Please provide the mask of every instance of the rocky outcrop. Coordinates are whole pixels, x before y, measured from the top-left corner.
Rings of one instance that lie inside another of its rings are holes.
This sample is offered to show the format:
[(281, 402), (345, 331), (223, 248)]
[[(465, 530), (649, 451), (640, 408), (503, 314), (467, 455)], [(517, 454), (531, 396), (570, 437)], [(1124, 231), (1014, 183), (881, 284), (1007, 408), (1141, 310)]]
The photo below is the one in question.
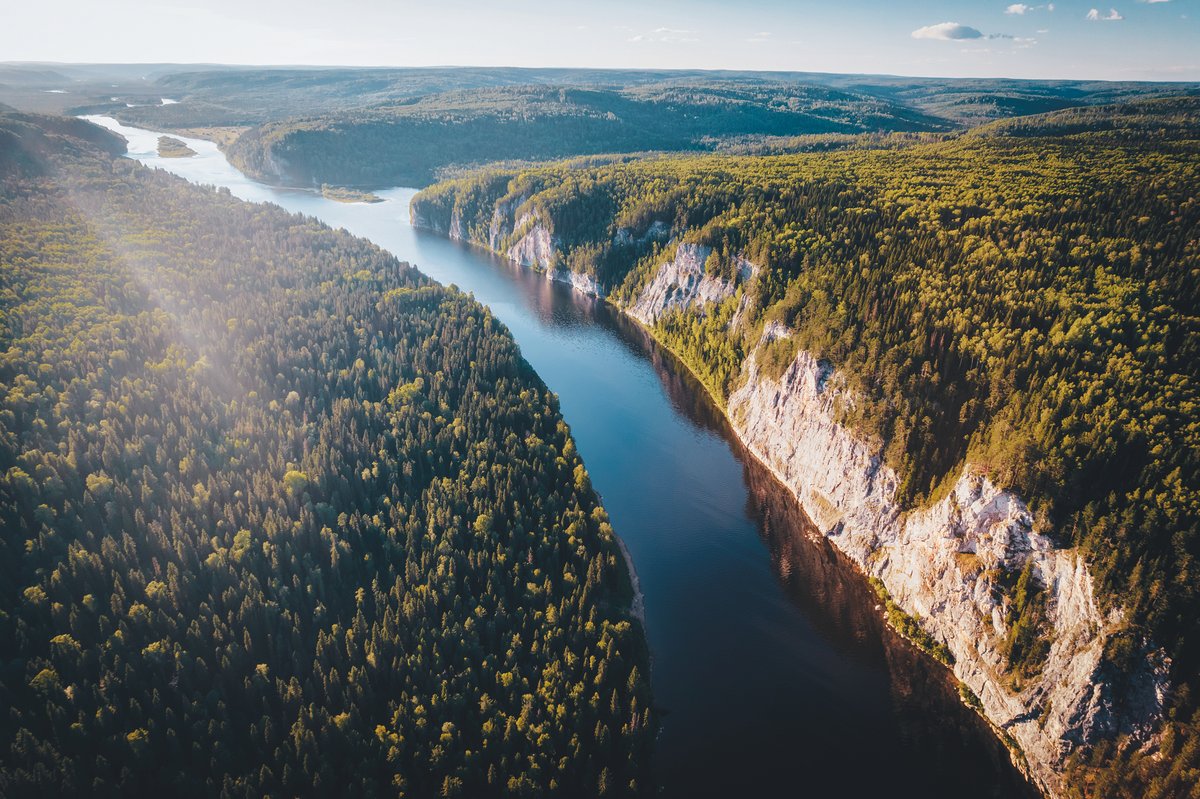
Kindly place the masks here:
[[(501, 253), (513, 263), (539, 271), (549, 280), (565, 283), (576, 290), (593, 297), (604, 297), (603, 289), (593, 276), (579, 273), (557, 266), (561, 261), (559, 242), (545, 225), (530, 214), (525, 214), (516, 223), (517, 238)], [(491, 237), (499, 247), (512, 236), (504, 235), (504, 225), (494, 217), (491, 229)]]
[[(979, 698), (984, 715), (1019, 747), (1031, 778), (1050, 796), (1061, 794), (1061, 766), (1073, 747), (1118, 732), (1150, 734), (1161, 717), (1168, 665), (1155, 657), (1119, 691), (1103, 660), (1104, 642), (1121, 625), (1121, 613), (1103, 614), (1095, 601), (1088, 567), (1074, 551), (1058, 549), (1036, 529), (1026, 504), (1017, 495), (1000, 489), (969, 467), (964, 469), (947, 497), (927, 508), (904, 515), (896, 502), (898, 476), (883, 463), (877, 451), (835, 420), (838, 403), (852, 401), (830, 366), (801, 351), (777, 381), (761, 373), (753, 356), (747, 361), (744, 386), (728, 398), (729, 417), (740, 438), (786, 485), (825, 535), (869, 575), (880, 578), (898, 605), (952, 652), (954, 674)], [(1009, 624), (1008, 601), (997, 577), (1024, 567), (1030, 560), (1048, 599), (1050, 651), (1041, 674), (1019, 690), (1011, 690), (1001, 646)], [(767, 336), (782, 335), (773, 327)]]
[[(728, 416), (741, 441), (789, 489), (825, 536), (868, 575), (880, 579), (896, 604), (951, 653), (953, 674), (979, 699), (980, 711), (1014, 751), (1014, 760), (1049, 797), (1062, 795), (1063, 763), (1075, 748), (1123, 732), (1146, 740), (1159, 727), (1168, 688), (1166, 659), (1149, 651), (1139, 672), (1121, 677), (1103, 659), (1105, 643), (1123, 625), (1120, 611), (1103, 612), (1095, 599), (1090, 571), (1079, 553), (1058, 548), (1037, 529), (1025, 501), (967, 465), (946, 497), (929, 507), (905, 513), (896, 500), (900, 479), (882, 460), (880, 449), (837, 422), (837, 409), (856, 402), (832, 366), (801, 350), (778, 379), (762, 373), (753, 354), (743, 366), (741, 387), (727, 399)], [(702, 309), (728, 300), (756, 271), (743, 259), (732, 282), (705, 272), (709, 247), (682, 243), (623, 310), (650, 328), (673, 309)], [(1040, 674), (1015, 688), (1002, 646), (1013, 619), (1004, 584), (1029, 562), (1046, 598), (1048, 653)], [(511, 218), (524, 201), (518, 198), (495, 207), (489, 240), (492, 249), (594, 296), (604, 296), (593, 278), (560, 269), (559, 241), (533, 217)], [(752, 292), (744, 292), (729, 327), (738, 331), (750, 308)], [(790, 335), (783, 325), (768, 322), (762, 333), (762, 343)], [(628, 246), (636, 241), (630, 231), (617, 230), (613, 246)]]
[(654, 220), (642, 235), (636, 235), (632, 229), (627, 227), (618, 228), (612, 239), (613, 246), (624, 247), (643, 245), (655, 241), (667, 241), (670, 237), (670, 227), (661, 220)]
[(686, 243), (677, 245), (674, 257), (662, 263), (648, 285), (638, 295), (636, 301), (624, 310), (647, 326), (651, 326), (673, 309), (702, 308), (707, 305), (720, 303), (734, 295), (738, 285), (753, 276), (757, 269), (748, 261), (739, 258), (736, 277), (733, 281), (709, 274), (706, 269), (706, 262), (712, 252), (711, 248), (703, 245)]
[(601, 298), (605, 296), (603, 288), (593, 276), (582, 274), (566, 269), (560, 270), (549, 270), (544, 273), (549, 280), (565, 283), (577, 291), (596, 298)]
[[(561, 252), (559, 242), (546, 225), (532, 213), (526, 212), (514, 221), (514, 212), (524, 204), (526, 198), (514, 197), (496, 204), (489, 225), (487, 247), (516, 264), (539, 271), (549, 280), (564, 283), (576, 290), (593, 297), (604, 297), (604, 289), (593, 276), (574, 272), (558, 266), (561, 260)], [(423, 213), (415, 204), (411, 211), (411, 222), (413, 226), (445, 235), (454, 240), (468, 241), (469, 237), (459, 209), (455, 208), (451, 213), (448, 225), (437, 219)]]
[(227, 155), (231, 163), (241, 171), (259, 181), (275, 186), (295, 186), (318, 185), (309, 180), (302, 180), (296, 177), (287, 158), (274, 147), (262, 143), (263, 132), (259, 130), (252, 130), (238, 137), (229, 148)]
[[(517, 209), (523, 205), (528, 200), (528, 196), (516, 196), (496, 202), (489, 225), (488, 239), (485, 245), (494, 252), (501, 253), (504, 241), (522, 224), (514, 221), (514, 215)], [(522, 219), (527, 221), (530, 217), (527, 213)]]
[(502, 252), (508, 259), (516, 264), (541, 270), (555, 270), (559, 255), (558, 242), (546, 226), (527, 213), (516, 223), (517, 238)]

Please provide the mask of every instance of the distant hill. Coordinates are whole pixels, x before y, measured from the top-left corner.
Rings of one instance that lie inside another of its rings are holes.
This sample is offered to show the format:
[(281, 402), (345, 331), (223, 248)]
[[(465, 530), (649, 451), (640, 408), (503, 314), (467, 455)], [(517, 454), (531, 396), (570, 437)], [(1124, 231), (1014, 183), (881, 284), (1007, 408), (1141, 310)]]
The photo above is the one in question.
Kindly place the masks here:
[(62, 157), (68, 154), (78, 156), (93, 147), (111, 155), (123, 154), (128, 146), (122, 137), (79, 119), (53, 116), (27, 115), (5, 112), (0, 107), (0, 175), (41, 175), (51, 168), (53, 157)]
[(729, 136), (867, 132), (876, 130), (933, 131), (948, 129), (948, 123), (897, 103), (865, 95), (821, 87), (775, 83), (688, 81), (641, 85), (620, 91), (579, 86), (494, 88), (453, 91), (363, 111), (262, 125), (244, 134), (230, 150), (231, 160), (246, 172), (274, 182), (293, 184), (425, 185), (446, 167), (512, 159), (533, 160), (610, 152), (707, 149), (707, 140)]
[(69, 78), (58, 70), (0, 64), (0, 85), (26, 87), (59, 86), (70, 82)]
[(54, 113), (104, 113), (152, 130), (176, 130), (223, 127), (229, 137), (246, 130), (230, 155), (248, 173), (268, 181), (316, 186), (324, 183), (365, 187), (429, 183), (448, 170), (499, 160), (543, 160), (575, 155), (660, 150), (706, 150), (740, 152), (782, 152), (831, 147), (833, 142), (787, 141), (802, 136), (941, 132), (968, 128), (1004, 118), (1200, 90), (1200, 84), (921, 78), (882, 75), (686, 70), (535, 69), (504, 67), (361, 68), (245, 67), (209, 65), (86, 65), (0, 64), (14, 82), (0, 88), (0, 101), (20, 109)]

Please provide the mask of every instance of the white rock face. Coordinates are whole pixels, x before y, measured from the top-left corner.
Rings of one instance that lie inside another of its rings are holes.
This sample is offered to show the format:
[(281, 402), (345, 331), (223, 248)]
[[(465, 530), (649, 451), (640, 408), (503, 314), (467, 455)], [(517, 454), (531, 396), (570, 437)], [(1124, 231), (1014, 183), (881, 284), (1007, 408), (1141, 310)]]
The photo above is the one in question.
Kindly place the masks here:
[[(1063, 792), (1062, 766), (1074, 748), (1120, 732), (1147, 739), (1159, 726), (1166, 697), (1169, 665), (1161, 655), (1150, 655), (1143, 669), (1123, 685), (1101, 658), (1106, 640), (1121, 627), (1122, 613), (1103, 614), (1095, 601), (1091, 575), (1081, 556), (1070, 550), (1059, 550), (1035, 528), (1025, 501), (967, 467), (943, 501), (905, 516), (895, 500), (900, 481), (875, 448), (835, 421), (837, 405), (855, 403), (832, 367), (801, 350), (778, 381), (761, 373), (753, 354), (744, 365), (742, 387), (728, 398), (727, 409), (733, 428), (745, 445), (792, 491), (807, 514), (832, 542), (865, 571), (883, 582), (895, 601), (953, 654), (953, 673), (979, 697), (985, 717), (1017, 743), (1023, 754), (1015, 760), (1047, 795), (1058, 798)], [(1046, 593), (1051, 645), (1042, 673), (1018, 692), (1011, 689), (1001, 648), (1009, 626), (1008, 601), (993, 575), (1020, 570), (1030, 561)], [(650, 328), (673, 308), (699, 308), (728, 299), (755, 271), (754, 265), (742, 259), (736, 283), (706, 275), (704, 267), (709, 248), (685, 243), (625, 311)], [(496, 205), (488, 245), (497, 253), (514, 230), (529, 229), (502, 254), (517, 263), (542, 270), (547, 279), (565, 282), (594, 297), (603, 293), (592, 277), (555, 269), (559, 243), (541, 223), (512, 217), (524, 198)], [(788, 337), (787, 328), (772, 322), (763, 331), (762, 342)], [(749, 309), (747, 293), (730, 326), (735, 330)], [(632, 233), (619, 229), (613, 244), (632, 244)], [(462, 224), (451, 220), (449, 235), (462, 237)]]
[[(895, 501), (898, 477), (868, 445), (834, 420), (836, 400), (849, 401), (830, 366), (801, 351), (778, 381), (761, 374), (753, 356), (746, 362), (746, 382), (727, 402), (731, 421), (742, 441), (790, 488), (818, 527), (869, 575), (880, 578), (898, 604), (953, 653), (955, 675), (979, 697), (986, 717), (1015, 740), (1023, 751), (1030, 776), (1049, 796), (1062, 793), (1061, 766), (1073, 747), (1119, 731), (1149, 735), (1160, 718), (1166, 689), (1166, 665), (1159, 658), (1134, 678), (1135, 690), (1118, 704), (1113, 678), (1101, 661), (1105, 640), (1121, 623), (1120, 613), (1105, 618), (1094, 599), (1091, 576), (1081, 557), (1069, 550), (1055, 550), (1050, 540), (1035, 530), (1026, 503), (968, 468), (961, 474), (949, 496), (928, 508), (903, 516)], [(993, 581), (991, 569), (1018, 570), (1031, 560), (1047, 595), (1052, 645), (1042, 674), (1018, 693), (1009, 689), (1000, 647), (1007, 630), (1007, 601)], [(764, 338), (782, 335), (773, 329)]]
[(619, 228), (614, 235), (612, 243), (616, 246), (628, 246), (636, 244), (644, 244), (650, 241), (666, 241), (670, 236), (670, 227), (661, 220), (654, 220), (641, 237), (634, 237), (632, 229), (625, 227)]
[(547, 279), (568, 284), (575, 290), (590, 296), (600, 298), (604, 297), (604, 290), (593, 276), (578, 273), (565, 269), (560, 270), (549, 270), (545, 272)]
[[(604, 296), (604, 290), (593, 276), (555, 267), (561, 258), (560, 244), (545, 225), (528, 212), (514, 222), (513, 214), (528, 198), (516, 197), (508, 201), (497, 203), (490, 221), (487, 247), (516, 264), (541, 271), (547, 280), (564, 283), (582, 293), (599, 298)], [(411, 225), (448, 236), (452, 240), (468, 240), (468, 234), (459, 210), (454, 208), (448, 227), (420, 213), (414, 208), (410, 213)], [(514, 232), (522, 229), (526, 232), (504, 249), (504, 243)]]
[(554, 270), (559, 254), (557, 240), (540, 221), (534, 221), (530, 215), (525, 215), (516, 223), (515, 230), (529, 229), (503, 253), (509, 260), (522, 266), (545, 270)]
[(465, 240), (467, 237), (460, 209), (456, 208), (452, 212), (448, 236), (453, 240)]
[(641, 291), (635, 303), (626, 309), (627, 313), (648, 326), (652, 326), (667, 313), (676, 308), (701, 308), (710, 303), (719, 303), (734, 295), (738, 284), (755, 274), (755, 267), (746, 260), (740, 260), (738, 280), (730, 281), (707, 274), (704, 264), (712, 251), (710, 247), (694, 244), (679, 244), (674, 258), (661, 264), (650, 284)]

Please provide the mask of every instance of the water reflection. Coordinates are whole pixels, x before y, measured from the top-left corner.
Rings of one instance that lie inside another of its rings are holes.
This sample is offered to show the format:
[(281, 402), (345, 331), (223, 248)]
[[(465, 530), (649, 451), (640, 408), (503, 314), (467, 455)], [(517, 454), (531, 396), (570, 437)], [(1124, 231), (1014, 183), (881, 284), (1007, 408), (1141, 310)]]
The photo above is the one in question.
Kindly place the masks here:
[[(906, 748), (939, 766), (944, 787), (963, 796), (1038, 797), (1037, 793), (1012, 766), (1006, 748), (994, 737), (986, 721), (959, 703), (956, 682), (945, 668), (900, 637), (885, 623), (875, 595), (855, 566), (826, 540), (772, 474), (743, 450), (740, 454), (749, 491), (748, 513), (758, 520), (775, 572), (790, 598), (842, 655), (869, 663), (882, 663), (888, 674), (893, 713)], [(996, 781), (981, 792), (977, 774), (996, 774)]]
[(644, 597), (656, 703), (665, 714), (655, 757), (665, 796), (916, 797), (1022, 796), (1024, 789), (983, 723), (961, 706), (945, 673), (884, 628), (862, 577), (811, 530), (788, 493), (735, 442), (724, 419), (689, 372), (635, 324), (606, 305), (469, 247), (410, 228), (407, 210), (412, 188), (377, 192), (386, 201), (371, 205), (338, 203), (312, 193), (281, 191), (251, 181), (231, 167), (213, 144), (185, 139), (200, 155), (186, 159), (161, 159), (154, 153), (158, 134), (108, 123), (131, 140), (130, 156), (198, 182), (225, 187), (244, 200), (269, 201), (365, 237), (436, 279), (471, 292), (509, 328), (530, 364), (555, 393), (597, 489), (638, 570)]
[[(611, 307), (520, 267), (468, 247), (467, 252), (492, 260), (492, 268), (523, 288), (523, 301), (544, 325), (569, 331), (602, 325), (632, 357), (650, 364), (675, 414), (698, 433), (723, 440), (740, 466), (745, 490), (743, 517), (754, 525), (766, 549), (773, 577), (809, 629), (798, 631), (795, 616), (744, 618), (741, 626), (751, 625), (793, 664), (817, 657), (827, 668), (797, 669), (796, 679), (809, 680), (798, 704), (784, 687), (777, 698), (782, 714), (762, 713), (759, 723), (780, 734), (778, 745), (765, 745), (762, 735), (739, 736), (735, 730), (714, 731), (710, 749), (688, 735), (685, 753), (668, 745), (664, 773), (670, 796), (728, 796), (743, 793), (752, 785), (755, 796), (825, 795), (862, 796), (878, 794), (886, 785), (893, 795), (933, 797), (1035, 797), (1039, 795), (1012, 766), (1007, 753), (983, 719), (960, 704), (953, 676), (890, 629), (884, 621), (877, 599), (859, 570), (824, 538), (802, 511), (791, 493), (737, 441), (726, 419), (688, 369), (635, 322)], [(861, 721), (860, 709), (836, 704), (850, 692), (875, 708), (867, 714), (880, 726), (848, 734), (827, 727), (831, 716), (853, 724)], [(730, 658), (764, 658), (760, 648), (726, 649), (713, 640), (708, 661)], [(738, 774), (717, 773), (703, 764), (707, 755), (739, 766)], [(729, 691), (728, 703), (758, 702), (755, 692)], [(699, 495), (691, 503), (720, 515), (720, 502)], [(821, 708), (811, 692), (822, 691), (834, 698), (834, 707)], [(738, 720), (740, 713), (717, 714), (716, 724)], [(662, 669), (655, 669), (656, 688), (663, 684)], [(855, 748), (831, 751), (853, 739)], [(862, 675), (881, 675), (879, 685)], [(713, 631), (721, 630), (720, 618), (713, 618)], [(796, 707), (803, 707), (804, 717), (795, 717)]]

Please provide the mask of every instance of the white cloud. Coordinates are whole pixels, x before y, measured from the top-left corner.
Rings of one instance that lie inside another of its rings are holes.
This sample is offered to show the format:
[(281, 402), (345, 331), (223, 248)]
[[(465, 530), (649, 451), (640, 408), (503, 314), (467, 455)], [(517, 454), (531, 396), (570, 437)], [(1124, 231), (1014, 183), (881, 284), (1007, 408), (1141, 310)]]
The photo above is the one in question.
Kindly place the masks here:
[(948, 41), (969, 40), (986, 38), (978, 29), (955, 22), (944, 22), (923, 27), (913, 31), (911, 37), (918, 39), (930, 39)]
[(634, 35), (627, 40), (633, 42), (670, 43), (696, 42), (700, 40), (695, 36), (696, 31), (690, 30), (659, 27), (648, 33)]
[(1013, 40), (1014, 36), (1007, 34), (986, 34), (973, 27), (954, 22), (944, 22), (916, 29), (911, 33), (912, 38), (948, 41), (995, 40)]
[(1015, 3), (1007, 7), (1005, 11), (1006, 14), (1015, 15), (1023, 15), (1029, 11), (1034, 10), (1032, 6), (1027, 5), (1023, 3)]
[(1092, 8), (1085, 17), (1089, 21), (1120, 21), (1125, 18), (1115, 9), (1111, 7), (1108, 14), (1104, 15), (1096, 8)]

